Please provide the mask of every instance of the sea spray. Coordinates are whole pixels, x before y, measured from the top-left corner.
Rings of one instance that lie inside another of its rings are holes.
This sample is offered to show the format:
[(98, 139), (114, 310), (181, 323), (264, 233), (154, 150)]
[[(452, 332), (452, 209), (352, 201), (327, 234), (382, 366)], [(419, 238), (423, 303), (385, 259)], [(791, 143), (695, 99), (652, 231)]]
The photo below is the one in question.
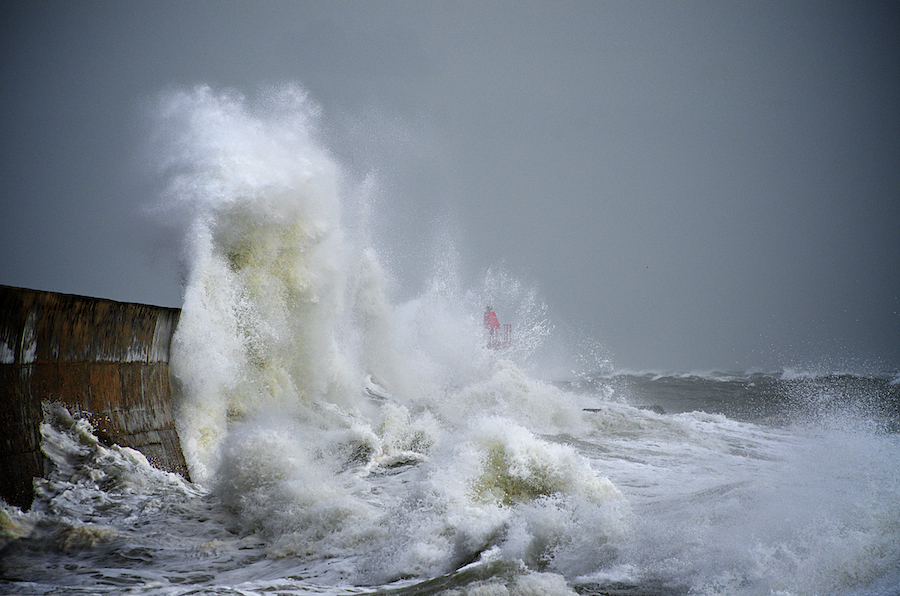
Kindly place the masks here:
[(335, 164), (312, 140), (310, 125), (315, 111), (299, 88), (287, 87), (264, 94), (254, 102), (201, 87), (189, 92), (175, 92), (162, 98), (159, 113), (161, 166), (169, 181), (164, 198), (193, 218), (187, 245), (189, 268), (182, 319), (173, 340), (172, 367), (180, 388), (180, 428), (191, 473), (199, 480), (208, 480), (215, 471), (219, 446), (230, 420), (238, 420), (268, 403), (294, 403), (331, 397), (332, 401), (355, 392), (360, 374), (336, 354), (332, 323), (344, 306), (342, 302), (345, 282), (340, 223), (339, 178)]
[[(536, 569), (574, 570), (561, 555), (571, 548), (607, 550), (610, 538), (621, 534), (627, 509), (623, 496), (568, 446), (547, 444), (531, 433), (573, 431), (582, 426), (581, 409), (568, 395), (521, 372), (550, 332), (545, 307), (535, 291), (498, 268), (487, 271), (479, 286), (465, 287), (452, 241), (445, 237), (429, 283), (420, 295), (395, 306), (389, 299), (389, 280), (368, 238), (365, 215), (342, 218), (346, 192), (371, 192), (368, 181), (354, 187), (313, 137), (316, 110), (297, 88), (275, 89), (252, 100), (202, 87), (162, 97), (159, 113), (161, 167), (168, 180), (165, 201), (192, 217), (187, 246), (189, 270), (181, 322), (173, 340), (172, 365), (179, 401), (179, 430), (192, 474), (237, 515), (242, 531), (264, 537), (269, 556), (295, 558), (319, 581), (375, 583), (449, 573), (483, 557), (526, 562)], [(486, 302), (494, 302), (516, 326), (513, 345), (502, 351), (489, 349), (479, 317)], [(574, 542), (568, 535), (578, 520), (590, 527), (590, 536)], [(480, 461), (481, 473), (467, 471), (471, 462)]]
[[(441, 247), (431, 280), (422, 295), (395, 306), (388, 300), (389, 281), (365, 229), (370, 198), (354, 198), (365, 213), (341, 217), (347, 193), (372, 193), (372, 178), (353, 186), (314, 136), (317, 110), (298, 87), (274, 89), (250, 99), (201, 87), (164, 95), (159, 105), (157, 144), (161, 173), (167, 180), (163, 202), (191, 219), (186, 248), (189, 268), (181, 321), (173, 339), (172, 367), (179, 395), (179, 430), (193, 477), (204, 483), (215, 475), (221, 445), (230, 425), (270, 406), (295, 409), (296, 415), (317, 416), (316, 409), (371, 410), (371, 404), (360, 400), (367, 382), (374, 382), (406, 405), (430, 403), (489, 373), (497, 355), (485, 348), (479, 316), (485, 300), (496, 300), (516, 323), (515, 341), (503, 356), (521, 363), (534, 353), (549, 332), (545, 306), (532, 289), (499, 270), (488, 270), (480, 287), (464, 289), (453, 247)], [(344, 220), (355, 222), (350, 230)]]

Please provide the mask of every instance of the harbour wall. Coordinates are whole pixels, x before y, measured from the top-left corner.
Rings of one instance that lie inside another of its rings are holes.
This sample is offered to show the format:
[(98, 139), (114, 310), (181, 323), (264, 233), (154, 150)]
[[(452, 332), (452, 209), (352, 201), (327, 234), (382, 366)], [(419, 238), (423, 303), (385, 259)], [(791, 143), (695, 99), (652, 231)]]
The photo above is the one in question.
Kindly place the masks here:
[(180, 317), (181, 310), (4, 286), (0, 285), (0, 496), (9, 503), (28, 509), (33, 499), (33, 478), (45, 476), (46, 461), (40, 449), (43, 403), (61, 402), (75, 415), (88, 416), (100, 441), (138, 449), (154, 466), (189, 477), (176, 428), (169, 372), (169, 352), (172, 335)]

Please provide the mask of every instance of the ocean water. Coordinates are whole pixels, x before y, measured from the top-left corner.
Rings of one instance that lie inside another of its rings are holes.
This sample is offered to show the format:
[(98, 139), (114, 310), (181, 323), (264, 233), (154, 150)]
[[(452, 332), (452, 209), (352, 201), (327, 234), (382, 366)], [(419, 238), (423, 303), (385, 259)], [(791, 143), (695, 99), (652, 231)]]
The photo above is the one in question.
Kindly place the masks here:
[[(317, 112), (297, 87), (283, 87), (251, 99), (201, 88), (164, 95), (158, 103), (154, 155), (166, 184), (160, 207), (186, 219), (186, 289), (182, 318), (173, 341), (171, 367), (178, 408), (178, 427), (193, 483), (153, 468), (137, 451), (99, 443), (88, 424), (51, 403), (46, 406), (42, 446), (53, 472), (36, 482), (37, 498), (28, 513), (3, 504), (0, 510), (0, 594), (106, 594), (687, 595), (900, 595), (900, 376), (894, 371), (860, 373), (843, 370), (700, 373), (628, 372), (597, 356), (575, 353), (581, 372), (547, 373), (555, 333), (537, 289), (496, 268), (474, 283), (463, 283), (451, 243), (438, 253), (430, 280), (415, 297), (397, 300), (389, 261), (375, 247), (366, 220), (375, 198), (370, 181), (354, 182), (319, 141)], [(488, 349), (480, 320), (486, 303), (514, 328), (509, 349)]]

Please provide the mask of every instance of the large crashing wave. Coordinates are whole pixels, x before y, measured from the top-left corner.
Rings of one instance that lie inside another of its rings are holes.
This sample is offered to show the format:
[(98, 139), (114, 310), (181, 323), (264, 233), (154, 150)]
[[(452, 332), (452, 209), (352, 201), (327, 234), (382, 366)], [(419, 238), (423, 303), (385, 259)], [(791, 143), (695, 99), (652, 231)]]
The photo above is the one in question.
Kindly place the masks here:
[[(252, 100), (202, 87), (163, 96), (158, 108), (158, 155), (166, 180), (165, 203), (190, 218), (187, 250), (188, 274), (181, 320), (173, 341), (171, 363), (179, 399), (179, 430), (192, 478), (214, 487), (252, 530), (268, 536), (273, 554), (341, 560), (339, 574), (361, 574), (373, 581), (446, 572), (488, 550), (551, 568), (552, 552), (566, 550), (560, 532), (575, 523), (591, 524), (593, 548), (603, 548), (608, 534), (622, 531), (622, 498), (609, 481), (597, 476), (570, 448), (546, 444), (534, 433), (559, 431), (581, 425), (581, 410), (557, 389), (526, 376), (519, 367), (548, 335), (548, 323), (535, 292), (505, 273), (489, 270), (479, 288), (463, 289), (450, 250), (443, 251), (433, 278), (419, 297), (395, 306), (388, 298), (389, 281), (364, 229), (348, 229), (341, 209), (371, 185), (353, 185), (316, 139), (317, 110), (297, 87), (276, 88)], [(502, 307), (516, 322), (514, 346), (501, 354), (486, 348), (480, 315), (487, 302)], [(405, 546), (401, 558), (395, 551), (398, 539)]]
[(357, 371), (346, 370), (351, 361), (339, 359), (331, 332), (346, 295), (345, 255), (341, 237), (338, 169), (329, 157), (313, 143), (310, 132), (311, 107), (299, 89), (278, 90), (251, 107), (240, 96), (218, 95), (206, 88), (166, 95), (160, 108), (162, 164), (170, 180), (166, 195), (171, 205), (181, 208), (192, 220), (187, 249), (189, 269), (183, 312), (172, 346), (172, 367), (181, 387), (181, 429), (192, 474), (202, 481), (210, 476), (229, 419), (237, 420), (268, 402), (287, 404), (352, 394)]

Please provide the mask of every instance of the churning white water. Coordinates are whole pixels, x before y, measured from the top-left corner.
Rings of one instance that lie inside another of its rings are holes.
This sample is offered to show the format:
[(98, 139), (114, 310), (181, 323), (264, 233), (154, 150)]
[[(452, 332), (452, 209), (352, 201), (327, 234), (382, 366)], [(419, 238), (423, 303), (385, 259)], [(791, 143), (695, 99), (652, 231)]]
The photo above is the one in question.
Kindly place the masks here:
[[(157, 150), (167, 183), (163, 201), (190, 221), (186, 247), (189, 268), (182, 315), (172, 348), (171, 365), (178, 401), (178, 428), (194, 485), (151, 468), (136, 451), (99, 446), (87, 424), (51, 407), (42, 433), (55, 472), (39, 485), (39, 498), (28, 514), (4, 505), (1, 589), (9, 593), (298, 594), (899, 594), (900, 578), (900, 440), (892, 426), (848, 412), (825, 418), (727, 416), (715, 407), (724, 391), (746, 390), (733, 400), (750, 400), (753, 388), (769, 382), (780, 389), (770, 401), (793, 400), (802, 391), (779, 377), (674, 377), (666, 392), (639, 376), (604, 375), (562, 385), (540, 379), (533, 365), (552, 329), (535, 291), (506, 273), (491, 271), (470, 288), (461, 281), (451, 247), (435, 265), (432, 279), (416, 298), (401, 303), (392, 298), (392, 281), (361, 217), (344, 212), (368, 203), (369, 185), (350, 180), (316, 138), (317, 112), (297, 87), (275, 89), (252, 100), (202, 87), (165, 95), (159, 103)], [(514, 326), (512, 346), (490, 350), (481, 323), (486, 303)], [(671, 397), (677, 383), (677, 403), (695, 403), (691, 409), (640, 409)], [(884, 382), (875, 389), (893, 400), (894, 385)]]

